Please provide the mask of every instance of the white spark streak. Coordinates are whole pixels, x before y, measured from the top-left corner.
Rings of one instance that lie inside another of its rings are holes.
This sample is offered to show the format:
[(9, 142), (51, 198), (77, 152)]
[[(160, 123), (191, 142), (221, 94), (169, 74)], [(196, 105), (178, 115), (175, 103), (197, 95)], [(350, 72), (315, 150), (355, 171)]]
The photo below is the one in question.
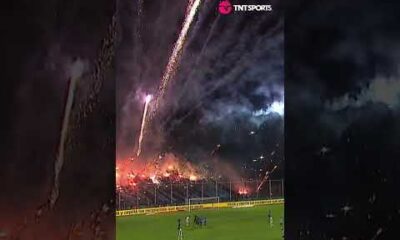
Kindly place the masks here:
[(145, 129), (146, 125), (146, 119), (148, 110), (148, 106), (152, 98), (152, 96), (151, 95), (147, 95), (145, 99), (145, 105), (143, 113), (141, 128), (138, 144), (137, 156), (139, 156), (141, 152), (142, 148), (142, 143)]
[(170, 57), (164, 74), (162, 80), (161, 84), (159, 88), (159, 93), (153, 112), (154, 113), (156, 112), (164, 95), (168, 85), (170, 81), (174, 75), (177, 69), (182, 53), (183, 48), (188, 36), (188, 33), (192, 24), (201, 2), (201, 0), (190, 0), (189, 3), (187, 12), (182, 29), (176, 42), (172, 53)]
[(53, 208), (58, 198), (59, 194), (59, 175), (62, 169), (64, 161), (65, 143), (67, 138), (70, 115), (74, 99), (74, 96), (76, 88), (76, 84), (79, 77), (72, 73), (73, 76), (71, 77), (66, 104), (64, 112), (64, 116), (62, 125), (61, 136), (59, 145), (58, 150), (58, 154), (55, 162), (54, 169), (55, 173), (54, 180), (54, 184), (51, 192), (50, 199), (50, 207)]

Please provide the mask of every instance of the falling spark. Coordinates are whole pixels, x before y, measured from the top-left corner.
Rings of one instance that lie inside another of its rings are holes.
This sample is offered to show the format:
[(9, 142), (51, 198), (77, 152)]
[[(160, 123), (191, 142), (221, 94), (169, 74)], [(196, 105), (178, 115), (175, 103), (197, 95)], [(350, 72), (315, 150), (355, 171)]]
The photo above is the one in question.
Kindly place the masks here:
[(262, 186), (268, 179), (270, 174), (274, 172), (277, 167), (276, 164), (273, 169), (269, 172), (270, 171), (266, 171), (265, 177), (263, 179), (260, 184), (257, 188), (257, 192), (260, 191), (260, 190)]
[(159, 88), (159, 94), (157, 97), (156, 103), (153, 111), (153, 115), (156, 112), (164, 95), (168, 85), (170, 81), (173, 77), (177, 69), (185, 42), (186, 42), (189, 30), (193, 22), (195, 16), (200, 6), (201, 0), (190, 0), (187, 10), (186, 15), (182, 29), (176, 42), (172, 53), (167, 64), (165, 72), (163, 76), (161, 84)]
[(345, 205), (345, 206), (340, 209), (344, 212), (344, 215), (347, 216), (349, 212), (353, 209), (350, 205)]
[[(189, 3), (186, 12), (184, 23), (178, 38), (174, 46), (173, 51), (170, 57), (165, 70), (158, 92), (154, 106), (152, 109), (149, 119), (144, 116), (142, 122), (142, 126), (139, 141), (138, 147), (137, 156), (139, 156), (141, 152), (141, 147), (144, 135), (144, 128), (147, 124), (146, 123), (152, 119), (157, 111), (160, 105), (161, 100), (164, 96), (165, 92), (170, 81), (175, 74), (178, 67), (179, 63), (188, 34), (190, 28), (193, 22), (195, 16), (200, 6), (201, 0), (189, 0)], [(146, 102), (144, 113), (144, 115), (147, 114), (147, 104)]]
[(334, 218), (337, 216), (335, 214), (329, 213), (331, 214), (326, 214), (326, 218)]
[(141, 128), (140, 133), (138, 144), (137, 156), (139, 156), (141, 152), (143, 137), (146, 124), (146, 119), (148, 108), (148, 106), (152, 98), (152, 95), (147, 95), (145, 99), (145, 105), (143, 113)]
[(210, 155), (212, 156), (221, 148), (221, 144), (219, 144), (216, 146), (217, 147), (213, 149)]
[(377, 232), (375, 234), (372, 239), (373, 240), (377, 239), (381, 234), (382, 234), (383, 230), (382, 227), (378, 228)]
[[(84, 62), (78, 60), (71, 66), (70, 73), (71, 73), (66, 104), (64, 111), (60, 140), (56, 159), (54, 165), (54, 182), (49, 197), (46, 202), (40, 205), (36, 210), (34, 215), (34, 219), (37, 224), (42, 216), (43, 217), (46, 211), (52, 210), (59, 196), (59, 176), (63, 167), (65, 150), (65, 144), (69, 129), (72, 107), (74, 101), (74, 97), (78, 82), (84, 72), (86, 67)], [(91, 93), (86, 96), (78, 106), (79, 112), (77, 117), (78, 121), (82, 121), (92, 111), (96, 103), (96, 97), (103, 85), (104, 75), (109, 68), (114, 56), (115, 42), (117, 21), (116, 14), (114, 13), (106, 35), (102, 42), (101, 48), (90, 77), (93, 82), (87, 87), (91, 90)], [(25, 217), (22, 223), (17, 228), (16, 232), (10, 234), (12, 239), (20, 239), (20, 236), (27, 227), (32, 225), (28, 217)]]
[(191, 81), (194, 77), (194, 75), (196, 72), (198, 68), (197, 66), (199, 65), (201, 59), (204, 54), (211, 39), (211, 38), (214, 34), (215, 31), (216, 33), (216, 27), (221, 15), (218, 15), (216, 19), (214, 21), (209, 32), (204, 44), (202, 47), (202, 48), (195, 61), (194, 66), (191, 71), (188, 75), (188, 81), (185, 81), (185, 82), (182, 88), (183, 90), (181, 93), (180, 99), (181, 97), (182, 99), (182, 94), (185, 92), (186, 88), (190, 85)]

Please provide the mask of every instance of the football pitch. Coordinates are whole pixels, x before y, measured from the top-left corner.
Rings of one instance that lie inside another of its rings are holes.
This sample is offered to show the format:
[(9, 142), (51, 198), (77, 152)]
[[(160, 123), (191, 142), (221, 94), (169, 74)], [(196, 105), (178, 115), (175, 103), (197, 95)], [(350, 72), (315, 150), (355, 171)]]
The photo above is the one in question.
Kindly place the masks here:
[[(242, 240), (246, 239), (257, 240), (283, 240), (282, 233), (280, 226), (280, 219), (284, 216), (283, 204), (273, 205), (245, 208), (231, 208), (217, 209), (201, 210), (190, 212), (167, 213), (163, 214), (120, 217), (116, 219), (117, 240), (171, 240), (178, 239), (177, 226), (177, 220), (181, 219), (184, 240)], [(203, 227), (194, 227), (193, 220), (195, 214), (199, 216), (203, 216), (207, 218), (207, 226)], [(273, 217), (273, 226), (270, 227), (267, 215), (270, 209)], [(185, 217), (190, 215), (191, 226), (185, 227)]]

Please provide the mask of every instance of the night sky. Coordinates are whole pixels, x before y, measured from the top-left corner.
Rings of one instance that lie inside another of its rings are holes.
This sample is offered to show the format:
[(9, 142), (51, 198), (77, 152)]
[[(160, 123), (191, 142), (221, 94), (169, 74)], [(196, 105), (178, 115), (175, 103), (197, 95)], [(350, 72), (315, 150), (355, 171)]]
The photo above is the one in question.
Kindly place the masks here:
[(286, 188), (285, 196), (286, 238), (291, 239), (396, 239), (395, 235), (398, 231), (400, 215), (399, 166), (400, 146), (400, 104), (399, 55), (400, 51), (398, 26), (400, 5), (377, 1), (354, 1), (350, 4), (346, 1), (302, 1), (289, 7), (286, 13), (285, 46), (285, 97), (286, 114), (285, 119), (285, 170)]

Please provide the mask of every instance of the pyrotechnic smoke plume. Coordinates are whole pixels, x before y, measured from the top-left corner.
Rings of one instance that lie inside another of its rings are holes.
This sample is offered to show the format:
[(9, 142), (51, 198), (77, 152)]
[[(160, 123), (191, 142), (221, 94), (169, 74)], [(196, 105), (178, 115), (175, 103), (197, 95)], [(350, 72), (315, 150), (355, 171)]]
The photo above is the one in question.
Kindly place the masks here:
[(188, 79), (184, 84), (182, 88), (181, 94), (179, 98), (180, 98), (184, 97), (181, 95), (185, 93), (185, 90), (191, 81), (189, 80), (193, 79), (194, 74), (196, 73), (196, 69), (198, 69), (198, 67), (199, 63), (203, 56), (207, 46), (216, 29), (220, 15), (218, 15), (218, 16), (214, 21), (209, 32), (205, 41), (202, 47), (200, 52), (197, 57), (195, 61), (194, 66), (188, 75)]
[[(166, 134), (182, 123), (182, 122), (209, 102), (205, 101), (212, 96), (215, 92), (220, 91), (222, 88), (231, 89), (236, 92), (239, 86), (246, 82), (258, 81), (251, 73), (249, 69), (253, 69), (258, 63), (257, 61), (268, 52), (277, 57), (271, 61), (280, 61), (280, 56), (273, 52), (280, 49), (279, 43), (281, 42), (283, 36), (279, 32), (283, 25), (282, 21), (277, 22), (266, 35), (255, 40), (251, 39), (252, 43), (245, 51), (241, 51), (238, 45), (237, 49), (232, 49), (229, 54), (233, 56), (237, 54), (237, 57), (232, 60), (225, 56), (222, 62), (231, 63), (231, 66), (227, 66), (222, 75), (215, 71), (219, 76), (214, 76), (213, 81), (203, 81), (210, 77), (206, 77), (203, 73), (196, 77), (196, 74), (200, 72), (195, 69), (206, 69), (211, 67), (204, 64), (200, 65), (200, 58), (202, 55), (207, 56), (206, 63), (211, 64), (212, 60), (208, 60), (224, 56), (216, 56), (215, 52), (211, 58), (210, 53), (206, 54), (207, 51), (214, 52), (216, 47), (225, 48), (229, 43), (223, 44), (212, 44), (208, 46), (210, 39), (213, 34), (217, 29), (218, 17), (212, 25), (206, 41), (196, 58), (189, 70), (183, 77), (185, 81), (179, 91), (178, 98), (175, 99), (174, 113), (183, 107), (190, 109), (176, 119), (167, 127)], [(275, 88), (280, 88), (281, 83), (276, 84), (277, 87), (272, 88), (266, 80), (266, 89), (262, 89), (262, 93), (255, 94), (266, 95), (275, 91)], [(274, 76), (281, 73), (275, 71), (278, 69), (271, 69), (271, 79), (275, 78)], [(165, 122), (169, 122), (172, 118), (176, 118), (176, 114), (170, 114), (167, 118)], [(251, 27), (255, 31), (260, 27), (256, 23)], [(247, 36), (243, 36), (243, 45), (249, 40)], [(207, 45), (210, 49), (206, 51)], [(210, 70), (214, 75), (214, 70)], [(273, 66), (274, 62), (269, 65)], [(263, 86), (261, 83), (260, 90)], [(221, 66), (225, 65), (221, 62)], [(188, 104), (192, 105), (189, 108)], [(250, 76), (243, 76), (245, 74)], [(236, 52), (242, 52), (239, 54)], [(202, 70), (202, 72), (208, 71)]]

